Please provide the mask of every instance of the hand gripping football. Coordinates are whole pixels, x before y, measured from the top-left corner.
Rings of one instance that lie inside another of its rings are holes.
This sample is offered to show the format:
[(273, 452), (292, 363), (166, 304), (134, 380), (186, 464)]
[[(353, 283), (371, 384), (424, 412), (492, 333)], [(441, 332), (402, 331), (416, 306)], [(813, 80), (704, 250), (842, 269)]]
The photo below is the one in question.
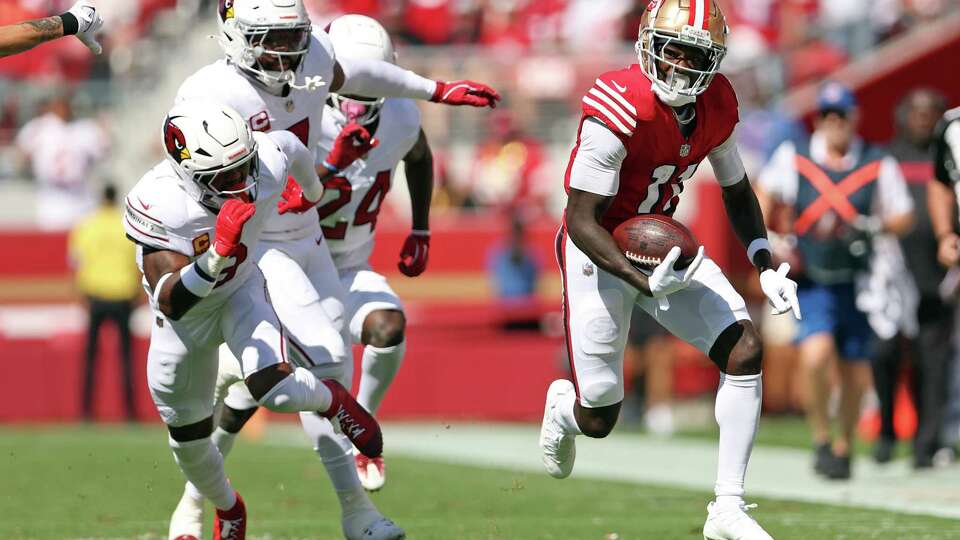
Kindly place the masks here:
[(667, 216), (652, 214), (644, 214), (631, 218), (617, 226), (613, 233), (613, 238), (627, 259), (637, 268), (643, 270), (651, 270), (662, 262), (672, 247), (679, 246), (682, 254), (674, 265), (675, 270), (686, 268), (696, 256), (700, 243), (686, 226)]

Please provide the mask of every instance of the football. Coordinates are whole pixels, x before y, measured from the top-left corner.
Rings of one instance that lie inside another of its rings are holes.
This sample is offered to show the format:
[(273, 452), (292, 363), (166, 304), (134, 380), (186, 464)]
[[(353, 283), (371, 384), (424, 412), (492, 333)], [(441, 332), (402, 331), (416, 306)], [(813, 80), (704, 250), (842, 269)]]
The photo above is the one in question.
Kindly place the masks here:
[(681, 254), (674, 267), (678, 271), (688, 266), (694, 260), (700, 245), (698, 241), (687, 227), (672, 218), (663, 215), (645, 214), (631, 218), (617, 226), (613, 233), (614, 240), (624, 254), (638, 269), (649, 270), (657, 266), (674, 246), (680, 246)]

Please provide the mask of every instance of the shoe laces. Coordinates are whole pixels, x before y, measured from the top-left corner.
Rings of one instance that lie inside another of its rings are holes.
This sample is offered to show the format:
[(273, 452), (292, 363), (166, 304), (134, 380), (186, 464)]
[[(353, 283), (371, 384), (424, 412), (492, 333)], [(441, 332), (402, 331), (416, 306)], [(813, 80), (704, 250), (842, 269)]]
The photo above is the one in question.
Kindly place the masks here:
[(719, 507), (718, 516), (725, 524), (733, 526), (752, 528), (760, 526), (747, 512), (758, 507), (757, 503), (747, 504), (742, 502), (735, 506)]
[(362, 425), (341, 405), (334, 417), (338, 422), (343, 433), (354, 439), (361, 435), (365, 432), (366, 428)]
[(235, 540), (239, 539), (240, 530), (244, 522), (242, 518), (233, 520), (221, 518), (219, 518), (221, 523), (220, 532), (220, 536), (221, 540)]

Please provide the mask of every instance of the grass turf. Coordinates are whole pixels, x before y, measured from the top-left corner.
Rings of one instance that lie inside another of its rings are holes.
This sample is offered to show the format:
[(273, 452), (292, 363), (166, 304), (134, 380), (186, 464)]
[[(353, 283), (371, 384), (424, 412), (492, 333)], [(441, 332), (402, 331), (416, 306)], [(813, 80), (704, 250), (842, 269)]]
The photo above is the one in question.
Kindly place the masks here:
[[(698, 539), (710, 494), (694, 491), (572, 478), (559, 483), (543, 475), (440, 464), (410, 459), (390, 458), (388, 487), (373, 498), (381, 509), (407, 529), (409, 539), (557, 540)], [(180, 495), (181, 477), (166, 446), (166, 433), (161, 427), (98, 427), (57, 426), (42, 428), (0, 428), (0, 535), (2, 539), (134, 538), (142, 540), (165, 538), (167, 518)], [(339, 509), (321, 464), (305, 449), (270, 446), (239, 441), (227, 465), (235, 485), (244, 494), (250, 513), (250, 538), (289, 539), (294, 538), (339, 539)], [(756, 516), (777, 539), (933, 539), (960, 538), (960, 521), (803, 503), (760, 500)]]

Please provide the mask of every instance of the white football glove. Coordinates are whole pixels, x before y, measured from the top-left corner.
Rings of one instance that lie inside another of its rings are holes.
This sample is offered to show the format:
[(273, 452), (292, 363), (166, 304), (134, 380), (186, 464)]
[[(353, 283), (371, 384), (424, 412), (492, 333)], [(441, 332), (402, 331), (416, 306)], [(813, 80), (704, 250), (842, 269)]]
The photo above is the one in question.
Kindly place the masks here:
[(763, 271), (759, 276), (761, 288), (772, 306), (772, 313), (778, 315), (792, 310), (794, 315), (798, 320), (802, 318), (797, 297), (797, 283), (787, 277), (790, 267), (789, 263), (783, 262), (776, 271), (769, 268)]
[(673, 246), (661, 263), (654, 268), (648, 279), (648, 283), (653, 296), (659, 300), (660, 308), (664, 310), (670, 309), (666, 296), (687, 287), (702, 262), (704, 255), (703, 245), (699, 247), (697, 254), (691, 262), (685, 269), (678, 271), (673, 268), (674, 264), (680, 257), (681, 251), (678, 246)]
[(102, 53), (102, 47), (96, 39), (94, 34), (99, 31), (103, 24), (103, 20), (94, 3), (89, 0), (79, 0), (67, 11), (75, 16), (78, 22), (78, 29), (76, 37), (94, 53), (98, 55)]

